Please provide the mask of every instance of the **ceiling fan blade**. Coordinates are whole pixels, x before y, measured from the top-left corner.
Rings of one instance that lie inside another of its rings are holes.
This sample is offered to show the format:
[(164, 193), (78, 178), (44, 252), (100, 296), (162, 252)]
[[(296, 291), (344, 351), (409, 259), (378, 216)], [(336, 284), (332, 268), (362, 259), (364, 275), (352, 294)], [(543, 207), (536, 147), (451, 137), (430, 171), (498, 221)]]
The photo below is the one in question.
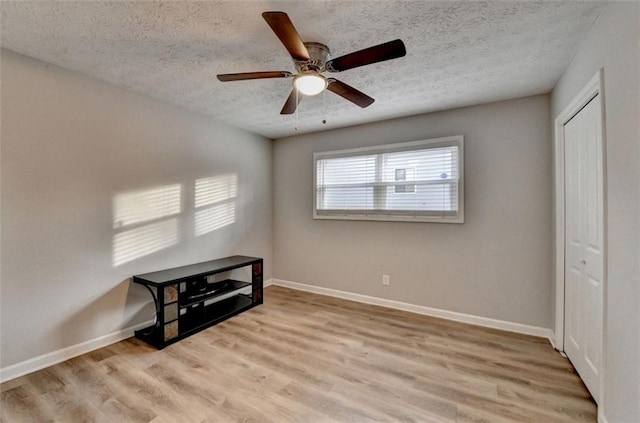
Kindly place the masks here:
[(287, 50), (294, 59), (300, 61), (305, 61), (310, 59), (308, 51), (293, 24), (287, 14), (283, 12), (265, 12), (261, 14), (267, 23), (278, 37)]
[(330, 72), (339, 72), (366, 65), (402, 57), (406, 55), (406, 51), (404, 43), (399, 39), (378, 45), (352, 53), (327, 61), (325, 68)]
[(267, 71), (265, 72), (253, 72), (243, 73), (221, 74), (217, 75), (218, 80), (224, 82), (246, 80), (256, 79), (275, 78), (281, 78), (292, 77), (293, 75), (292, 73), (285, 71)]
[(328, 78), (328, 84), (327, 89), (344, 98), (363, 108), (367, 107), (372, 104), (375, 100), (367, 95), (356, 89), (344, 83), (333, 78)]
[[(293, 114), (295, 111), (303, 96), (299, 93), (296, 94), (297, 89), (293, 88), (282, 109), (280, 114)], [(295, 100), (297, 96), (297, 101)]]

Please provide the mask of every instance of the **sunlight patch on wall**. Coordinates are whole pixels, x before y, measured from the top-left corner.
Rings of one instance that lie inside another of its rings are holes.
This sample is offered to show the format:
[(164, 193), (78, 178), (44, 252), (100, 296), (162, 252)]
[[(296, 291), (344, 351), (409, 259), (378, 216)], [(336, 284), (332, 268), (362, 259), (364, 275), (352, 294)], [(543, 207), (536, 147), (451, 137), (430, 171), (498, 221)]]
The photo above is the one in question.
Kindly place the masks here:
[(142, 191), (117, 194), (113, 199), (113, 226), (116, 231), (113, 237), (112, 260), (114, 268), (118, 266), (177, 244), (179, 240), (179, 233), (178, 216), (181, 211), (181, 201), (182, 187), (179, 183)]
[(231, 224), (235, 222), (235, 203), (227, 203), (208, 208), (200, 211), (196, 211), (195, 218), (195, 235), (198, 236), (211, 232), (215, 230)]
[(113, 265), (117, 266), (136, 259), (153, 253), (177, 244), (178, 240), (178, 222), (176, 218), (172, 218), (119, 233), (114, 236)]
[(228, 174), (214, 177), (199, 179), (195, 181), (195, 207), (197, 208), (235, 198), (237, 194), (237, 174)]
[(195, 236), (200, 236), (234, 223), (236, 218), (236, 206), (235, 201), (237, 194), (237, 174), (226, 174), (219, 176), (199, 179), (195, 181)]
[(180, 213), (181, 209), (181, 184), (175, 184), (148, 190), (117, 194), (113, 200), (113, 227), (118, 228), (139, 223), (146, 222), (168, 216)]

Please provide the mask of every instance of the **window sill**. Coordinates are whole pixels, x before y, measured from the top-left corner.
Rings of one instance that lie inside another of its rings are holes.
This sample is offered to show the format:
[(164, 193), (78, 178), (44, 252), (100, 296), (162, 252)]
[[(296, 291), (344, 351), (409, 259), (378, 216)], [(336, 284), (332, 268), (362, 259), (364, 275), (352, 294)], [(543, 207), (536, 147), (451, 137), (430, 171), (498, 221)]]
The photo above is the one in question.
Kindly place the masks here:
[(445, 223), (464, 224), (464, 216), (446, 218), (430, 216), (421, 216), (417, 217), (413, 216), (387, 216), (365, 215), (319, 215), (314, 213), (313, 218), (315, 220), (345, 220), (366, 221), (401, 222), (426, 223)]

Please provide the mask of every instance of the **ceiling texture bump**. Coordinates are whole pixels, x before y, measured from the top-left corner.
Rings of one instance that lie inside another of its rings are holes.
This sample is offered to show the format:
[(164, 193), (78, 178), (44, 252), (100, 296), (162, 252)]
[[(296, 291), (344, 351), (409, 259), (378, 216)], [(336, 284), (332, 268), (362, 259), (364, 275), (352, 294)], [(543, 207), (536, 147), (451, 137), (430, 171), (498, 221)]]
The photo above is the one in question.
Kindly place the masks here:
[[(318, 0), (314, 1), (133, 1), (51, 1), (47, 2), (1, 1), (1, 47), (62, 67), (80, 72), (130, 90), (176, 104), (269, 138), (275, 138), (470, 105), (550, 92), (571, 59), (575, 50), (606, 3), (598, 1), (367, 1)], [(376, 99), (370, 107), (362, 109), (330, 92), (302, 100), (297, 114), (283, 116), (279, 113), (291, 89), (292, 79), (269, 79), (222, 83), (215, 78), (220, 73), (281, 70), (295, 72), (291, 58), (261, 16), (263, 11), (283, 11), (288, 14), (303, 40), (326, 44), (334, 57), (399, 38), (405, 42), (407, 53), (405, 57), (331, 75)]]

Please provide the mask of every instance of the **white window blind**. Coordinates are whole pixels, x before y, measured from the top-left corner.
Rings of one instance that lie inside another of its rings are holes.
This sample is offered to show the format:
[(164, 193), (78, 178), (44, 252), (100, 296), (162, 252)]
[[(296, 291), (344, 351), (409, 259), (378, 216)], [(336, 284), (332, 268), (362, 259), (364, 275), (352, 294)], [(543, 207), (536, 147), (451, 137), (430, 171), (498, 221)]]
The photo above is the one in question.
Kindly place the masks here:
[(463, 223), (463, 136), (451, 137), (363, 148), (314, 153), (315, 179), (314, 218), (323, 219), (394, 220), (407, 221), (430, 221)]

